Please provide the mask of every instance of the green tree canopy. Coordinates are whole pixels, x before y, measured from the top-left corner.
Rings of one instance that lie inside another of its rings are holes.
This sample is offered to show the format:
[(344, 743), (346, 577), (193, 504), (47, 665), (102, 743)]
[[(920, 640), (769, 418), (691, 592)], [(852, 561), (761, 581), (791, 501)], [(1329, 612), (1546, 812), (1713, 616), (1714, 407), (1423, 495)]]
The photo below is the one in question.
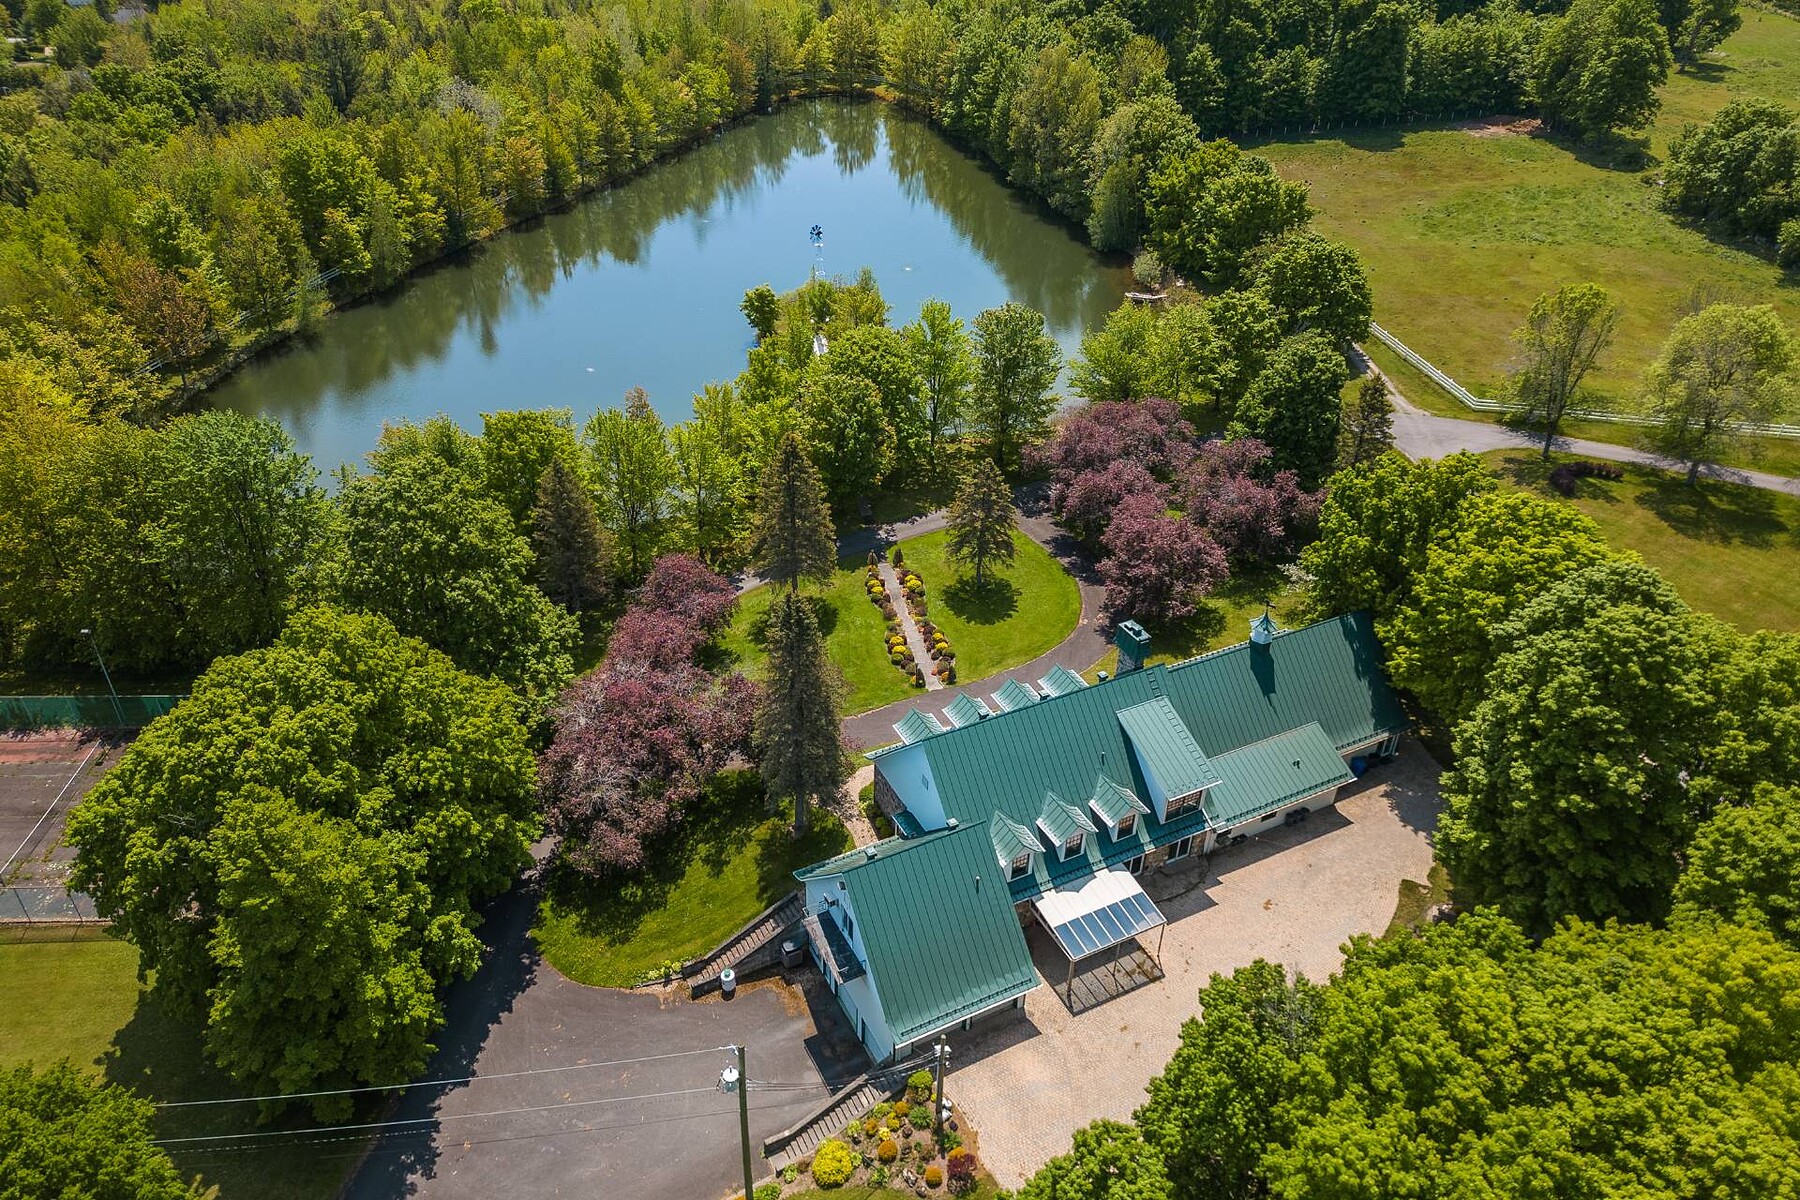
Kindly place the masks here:
[(1661, 25), (1654, 0), (1574, 0), (1560, 20), (1554, 21), (1539, 42), (1533, 72), (1534, 89), (1542, 109), (1553, 123), (1565, 123), (1581, 135), (1594, 136), (1616, 129), (1641, 129), (1653, 120), (1661, 105), (1657, 90), (1665, 81), (1672, 61), (1667, 34)]
[(923, 405), (929, 456), (935, 459), (939, 439), (959, 426), (974, 375), (969, 339), (962, 322), (953, 316), (950, 304), (939, 300), (928, 300), (922, 305), (918, 320), (902, 330), (918, 379), (919, 392)]
[(1045, 331), (1043, 315), (1014, 302), (980, 312), (974, 320), (975, 384), (967, 424), (986, 444), (1003, 473), (1017, 463), (1022, 447), (1043, 437), (1057, 401), (1050, 391), (1061, 365), (1060, 347)]
[(584, 441), (590, 457), (590, 482), (594, 488), (600, 519), (613, 533), (624, 556), (626, 570), (633, 581), (641, 579), (656, 555), (667, 514), (668, 491), (673, 479), (674, 466), (662, 422), (650, 405), (647, 393), (635, 387), (628, 392), (623, 409), (601, 409), (584, 429)]
[(828, 582), (835, 572), (837, 559), (835, 532), (822, 481), (797, 436), (790, 433), (781, 440), (764, 473), (761, 486), (757, 533), (760, 572), (765, 579), (792, 592), (805, 580)]
[[(215, 662), (175, 711), (151, 724), (69, 818), (68, 838), (78, 848), (71, 879), (135, 946), (159, 993), (208, 1017), (207, 1052), (244, 1085), (272, 1093), (390, 1083), (422, 1069), (442, 1014), (437, 991), (450, 980), (472, 974), (481, 959), (474, 904), (510, 885), (538, 831), (531, 755), (515, 698), (505, 686), (459, 671), (448, 658), (376, 617), (320, 608), (295, 616), (273, 646)], [(347, 1099), (323, 1096), (313, 1106), (324, 1117), (348, 1112)]]
[(1071, 1152), (1052, 1158), (1031, 1177), (1016, 1194), (1017, 1200), (1169, 1200), (1173, 1194), (1160, 1154), (1148, 1144), (1136, 1128), (1119, 1122), (1102, 1119), (1074, 1132)]
[[(1579, 393), (1581, 382), (1610, 343), (1619, 319), (1616, 305), (1606, 291), (1593, 283), (1571, 284), (1536, 298), (1524, 323), (1513, 335), (1523, 358), (1506, 385), (1509, 396), (1518, 405), (1522, 419), (1543, 429), (1542, 457), (1547, 459), (1563, 418)], [(1590, 398), (1590, 408), (1602, 403)]]
[(1724, 806), (1700, 825), (1686, 851), (1686, 862), (1674, 890), (1675, 913), (1688, 922), (1703, 914), (1715, 914), (1732, 923), (1770, 932), (1791, 948), (1800, 949), (1800, 789), (1764, 785), (1749, 804)]
[(1152, 245), (1167, 264), (1192, 281), (1206, 280), (1228, 286), (1235, 283), (1257, 247), (1305, 224), (1311, 214), (1304, 185), (1279, 179), (1268, 160), (1242, 152), (1236, 145), (1223, 139), (1204, 144), (1193, 152), (1172, 161), (1152, 177), (1148, 202)]
[(802, 429), (808, 458), (816, 465), (832, 501), (840, 506), (874, 489), (893, 467), (897, 440), (876, 386), (863, 377), (814, 369), (810, 372), (801, 397)]
[(572, 465), (580, 460), (569, 408), (484, 413), (480, 449), (485, 491), (508, 509), (519, 532), (530, 534), (544, 476), (552, 461), (559, 458)]
[(1275, 468), (1295, 470), (1303, 487), (1313, 488), (1331, 471), (1336, 459), (1341, 419), (1341, 389), (1351, 375), (1341, 350), (1320, 333), (1304, 333), (1282, 341), (1239, 402), (1230, 429), (1231, 437), (1255, 437), (1271, 447)]
[(1372, 297), (1362, 263), (1356, 251), (1343, 243), (1331, 241), (1308, 229), (1288, 233), (1257, 254), (1248, 272), (1247, 283), (1267, 296), (1274, 309), (1283, 316), (1286, 333), (1317, 331), (1340, 345), (1366, 339), (1372, 311)]
[(1699, 806), (1689, 787), (1715, 738), (1714, 698), (1709, 687), (1714, 644), (1668, 587), (1636, 563), (1600, 563), (1547, 590), (1495, 634), (1494, 646), (1508, 648), (1481, 682), (1483, 698), (1456, 733), (1456, 767), (1442, 781), (1447, 809), (1439, 824), (1438, 849), (1463, 898), (1495, 906), (1533, 932), (1547, 932), (1560, 918), (1647, 920), (1665, 915), (1678, 868), (1678, 854), (1691, 833)]
[(571, 613), (588, 612), (603, 603), (609, 593), (613, 551), (609, 536), (598, 521), (593, 501), (578, 473), (578, 467), (569, 458), (559, 455), (551, 457), (539, 482), (531, 525), (534, 560), (533, 578), (542, 592), (552, 601)]
[(504, 680), (529, 695), (547, 698), (572, 676), (575, 624), (532, 583), (533, 558), (529, 541), (515, 530), (510, 513), (482, 490), (473, 444), (445, 421), (425, 427), (397, 427), (384, 432), (382, 448), (372, 457), (376, 472), (351, 478), (339, 497), (347, 548), (340, 595), (347, 605), (385, 616), (407, 635), (421, 637), (467, 669)]
[(754, 737), (763, 780), (772, 801), (790, 800), (793, 805), (795, 837), (802, 837), (809, 828), (812, 805), (828, 805), (838, 797), (849, 774), (849, 758), (839, 725), (838, 708), (846, 689), (841, 674), (829, 657), (810, 601), (790, 592), (776, 599), (769, 612), (767, 641), (768, 665), (766, 680), (755, 722)]
[(1742, 436), (1741, 423), (1772, 421), (1794, 406), (1796, 350), (1793, 336), (1772, 306), (1714, 305), (1677, 323), (1661, 353), (1645, 375), (1645, 401), (1653, 424), (1649, 442), (1654, 449), (1688, 465), (1687, 480), (1690, 486), (1697, 482), (1699, 470)]
[(973, 570), (975, 587), (985, 586), (987, 569), (994, 564), (1011, 562), (1015, 558), (1014, 530), (1017, 514), (1010, 489), (998, 468), (985, 458), (977, 462), (963, 481), (952, 502), (948, 516), (949, 536), (947, 551), (952, 560)]
[(1338, 463), (1341, 468), (1352, 469), (1364, 467), (1393, 448), (1392, 408), (1387, 379), (1378, 371), (1372, 370), (1358, 387), (1352, 402), (1342, 413)]
[(1570, 508), (1526, 493), (1480, 493), (1463, 502), (1452, 525), (1425, 547), (1423, 561), (1411, 580), (1411, 593), (1381, 628), (1390, 656), (1389, 664), (1394, 683), (1415, 693), (1423, 703), (1451, 721), (1468, 715), (1484, 692), (1483, 678), (1508, 641), (1499, 632), (1506, 619), (1561, 579), (1611, 555), (1592, 520)]
[(152, 1106), (123, 1088), (84, 1080), (67, 1061), (37, 1072), (26, 1066), (0, 1071), (0, 1200), (199, 1200), (203, 1198), (198, 1186), (184, 1185), (167, 1152), (153, 1143)]

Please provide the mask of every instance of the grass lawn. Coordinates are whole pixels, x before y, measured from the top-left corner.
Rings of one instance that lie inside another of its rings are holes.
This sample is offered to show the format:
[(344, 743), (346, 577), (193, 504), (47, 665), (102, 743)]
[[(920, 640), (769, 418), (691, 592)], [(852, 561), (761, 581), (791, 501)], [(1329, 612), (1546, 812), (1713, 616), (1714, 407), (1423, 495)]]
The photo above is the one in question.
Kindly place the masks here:
[[(0, 1006), (0, 1068), (70, 1058), (77, 1066), (156, 1100), (192, 1100), (243, 1094), (243, 1088), (203, 1062), (198, 1023), (170, 1015), (145, 993), (136, 977), (137, 951), (122, 941), (104, 938), (0, 945), (0, 978), (5, 981), (7, 1002)], [(262, 1144), (253, 1149), (174, 1150), (175, 1162), (184, 1175), (219, 1188), (219, 1200), (326, 1200), (334, 1196), (364, 1144), (354, 1137), (321, 1145), (310, 1138), (289, 1146)], [(255, 1105), (163, 1111), (155, 1123), (159, 1137), (202, 1136), (280, 1127), (257, 1125)], [(303, 1112), (288, 1118), (297, 1128), (314, 1124)]]
[(762, 787), (752, 771), (722, 775), (664, 844), (652, 850), (649, 863), (626, 879), (591, 883), (567, 875), (556, 878), (541, 908), (534, 933), (545, 959), (570, 979), (597, 986), (628, 986), (708, 951), (794, 887), (792, 870), (849, 849), (852, 841), (839, 821), (827, 814), (815, 814), (811, 833), (798, 842), (790, 836), (787, 816), (767, 814)]
[[(1513, 348), (1510, 338), (1535, 296), (1569, 282), (1592, 281), (1607, 287), (1621, 303), (1618, 338), (1590, 381), (1598, 391), (1622, 401), (1632, 398), (1642, 372), (1696, 291), (1711, 297), (1773, 303), (1791, 324), (1800, 324), (1800, 296), (1770, 259), (1678, 223), (1658, 206), (1660, 158), (1684, 123), (1703, 121), (1734, 98), (1760, 96), (1791, 103), (1800, 91), (1800, 21), (1746, 6), (1743, 26), (1700, 71), (1670, 76), (1659, 121), (1649, 132), (1649, 160), (1609, 162), (1605, 152), (1548, 137), (1480, 137), (1448, 127), (1335, 135), (1256, 146), (1284, 175), (1308, 183), (1320, 231), (1348, 242), (1362, 252), (1373, 286), (1376, 320), (1477, 394), (1488, 394), (1503, 380)], [(1631, 428), (1600, 424), (1591, 435), (1610, 441), (1630, 441)]]
[[(1283, 627), (1290, 628), (1300, 623), (1296, 614), (1303, 597), (1288, 588), (1287, 580), (1276, 569), (1264, 567), (1246, 570), (1233, 576), (1205, 602), (1194, 616), (1174, 626), (1145, 626), (1151, 637), (1151, 652), (1146, 665), (1175, 662), (1249, 640), (1249, 622), (1263, 611), (1265, 600), (1271, 603), (1274, 616)], [(1083, 673), (1092, 683), (1100, 671), (1115, 672), (1117, 656), (1115, 649)]]
[[(828, 1190), (812, 1189), (788, 1193), (782, 1200), (916, 1200), (915, 1193), (905, 1190), (857, 1184)], [(974, 1187), (964, 1195), (964, 1200), (992, 1200), (999, 1192), (997, 1184), (983, 1171)], [(948, 1198), (949, 1194), (944, 1188), (940, 1188), (927, 1195)]]
[[(1800, 630), (1800, 497), (1706, 479), (1696, 488), (1685, 487), (1680, 474), (1626, 464), (1622, 481), (1583, 479), (1569, 503), (1595, 520), (1612, 546), (1635, 551), (1667, 578), (1688, 603), (1745, 629)], [(1536, 453), (1508, 450), (1483, 455), (1507, 484), (1561, 500), (1544, 482), (1548, 470)], [(1552, 455), (1551, 465), (1572, 456)]]
[[(927, 616), (944, 630), (955, 651), (959, 681), (971, 681), (1029, 660), (1055, 647), (1079, 622), (1080, 602), (1078, 585), (1046, 550), (1015, 531), (1016, 558), (980, 594), (961, 582), (945, 554), (946, 532), (937, 532), (898, 543), (908, 565), (920, 574), (927, 591)], [(885, 656), (885, 618), (864, 592), (865, 559), (844, 560), (832, 585), (818, 594), (818, 609), (829, 652), (849, 683), (845, 712), (863, 712), (916, 693), (908, 679)], [(766, 661), (762, 642), (773, 591), (765, 586), (745, 594), (723, 643), (745, 673), (759, 677)]]

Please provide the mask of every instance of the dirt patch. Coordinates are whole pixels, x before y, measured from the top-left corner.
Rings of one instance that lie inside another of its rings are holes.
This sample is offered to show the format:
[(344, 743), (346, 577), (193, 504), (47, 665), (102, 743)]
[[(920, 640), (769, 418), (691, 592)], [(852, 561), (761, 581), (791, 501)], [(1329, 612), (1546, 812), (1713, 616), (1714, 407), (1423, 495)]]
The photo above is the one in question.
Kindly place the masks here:
[(1542, 122), (1536, 118), (1524, 118), (1508, 115), (1498, 115), (1460, 122), (1454, 127), (1476, 137), (1487, 138), (1499, 138), (1515, 136), (1534, 136), (1542, 130)]

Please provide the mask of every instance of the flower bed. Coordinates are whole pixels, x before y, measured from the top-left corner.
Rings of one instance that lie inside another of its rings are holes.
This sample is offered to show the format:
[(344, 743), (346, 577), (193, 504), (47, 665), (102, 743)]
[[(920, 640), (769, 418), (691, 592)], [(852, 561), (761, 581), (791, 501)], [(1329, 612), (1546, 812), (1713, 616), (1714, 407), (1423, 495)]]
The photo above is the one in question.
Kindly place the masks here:
[[(890, 614), (888, 630), (890, 660), (911, 676), (916, 687), (924, 687), (927, 670), (944, 684), (956, 683), (955, 654), (944, 632), (929, 620), (925, 583), (918, 573), (906, 565), (902, 550), (897, 545), (892, 552), (892, 563), (905, 595), (905, 601), (929, 655), (930, 664), (918, 663), (907, 647), (904, 631), (897, 617)], [(877, 573), (871, 555), (871, 575)], [(903, 656), (895, 657), (896, 646)], [(883, 584), (882, 596), (888, 595)]]
[(982, 1176), (975, 1155), (964, 1146), (959, 1117), (953, 1110), (938, 1133), (931, 1130), (931, 1075), (919, 1071), (910, 1080), (905, 1098), (877, 1104), (869, 1112), (849, 1123), (837, 1137), (823, 1142), (811, 1158), (801, 1160), (784, 1170), (780, 1181), (785, 1191), (812, 1188), (831, 1190), (846, 1187), (885, 1188), (924, 1197), (965, 1195), (976, 1188)]

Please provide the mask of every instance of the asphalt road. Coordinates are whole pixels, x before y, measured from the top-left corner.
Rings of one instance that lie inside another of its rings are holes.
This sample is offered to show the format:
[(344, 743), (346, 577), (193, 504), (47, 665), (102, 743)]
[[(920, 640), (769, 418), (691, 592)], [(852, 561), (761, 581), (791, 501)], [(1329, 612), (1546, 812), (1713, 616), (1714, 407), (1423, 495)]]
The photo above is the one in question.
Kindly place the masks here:
[(482, 931), (495, 949), (477, 977), (450, 990), (449, 1020), (425, 1079), (476, 1077), (471, 1083), (411, 1090), (387, 1119), (421, 1122), (383, 1133), (342, 1192), (343, 1200), (489, 1200), (496, 1197), (668, 1197), (672, 1200), (711, 1200), (742, 1186), (737, 1097), (718, 1090), (720, 1072), (733, 1057), (723, 1047), (740, 1042), (747, 1047), (754, 1168), (759, 1179), (765, 1175), (759, 1152), (762, 1139), (789, 1126), (826, 1097), (824, 1078), (840, 1084), (866, 1069), (866, 1060), (833, 1003), (774, 980), (746, 985), (733, 1000), (689, 1001), (669, 992), (604, 990), (572, 983), (539, 959), (527, 935), (537, 893), (529, 880), (495, 904)]

